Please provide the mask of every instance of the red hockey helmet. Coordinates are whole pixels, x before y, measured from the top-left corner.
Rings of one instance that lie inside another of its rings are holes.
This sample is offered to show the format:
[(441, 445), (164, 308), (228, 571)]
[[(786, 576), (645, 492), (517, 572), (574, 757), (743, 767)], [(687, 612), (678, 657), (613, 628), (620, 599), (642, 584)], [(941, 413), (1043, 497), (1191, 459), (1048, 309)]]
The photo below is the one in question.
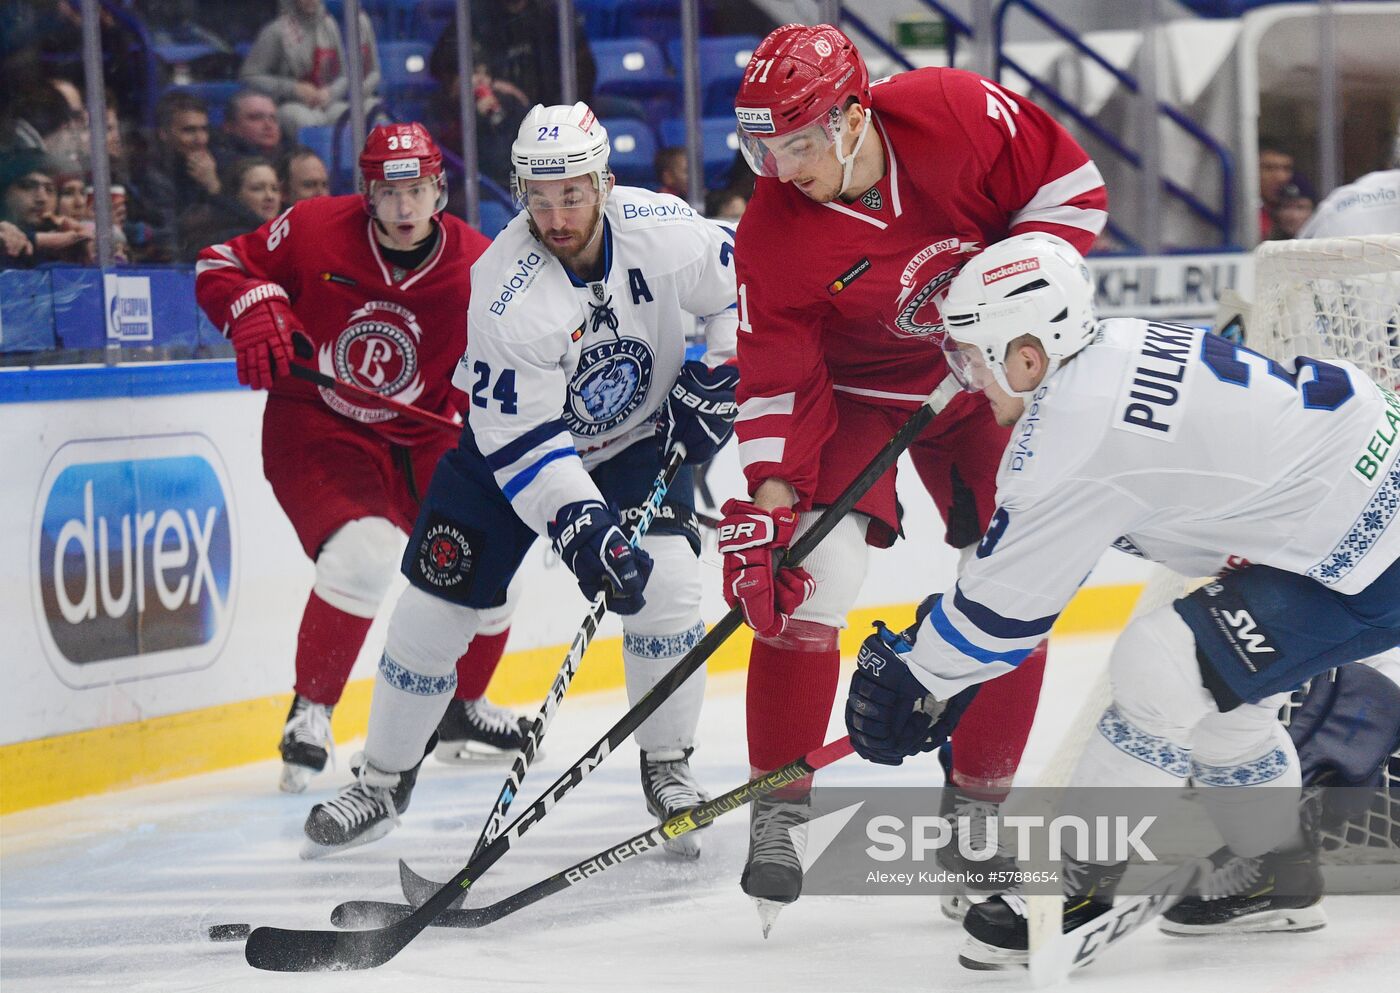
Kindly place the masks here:
[(446, 207), (447, 195), (442, 154), (431, 135), (423, 125), (413, 122), (377, 126), (369, 133), (359, 159), (359, 166), (367, 211), (377, 217), (377, 200), (388, 184), (411, 185), (398, 183), (407, 180), (428, 180), (433, 188), (432, 213), (440, 212)]
[(754, 51), (746, 69), (735, 102), (741, 148), (754, 172), (767, 176), (778, 176), (778, 152), (791, 149), (791, 141), (776, 145), (768, 140), (814, 128), (813, 137), (824, 143), (834, 143), (841, 129), (842, 112), (852, 97), (866, 110), (871, 104), (868, 69), (852, 41), (837, 28), (827, 24), (816, 25), (788, 24), (773, 30)]

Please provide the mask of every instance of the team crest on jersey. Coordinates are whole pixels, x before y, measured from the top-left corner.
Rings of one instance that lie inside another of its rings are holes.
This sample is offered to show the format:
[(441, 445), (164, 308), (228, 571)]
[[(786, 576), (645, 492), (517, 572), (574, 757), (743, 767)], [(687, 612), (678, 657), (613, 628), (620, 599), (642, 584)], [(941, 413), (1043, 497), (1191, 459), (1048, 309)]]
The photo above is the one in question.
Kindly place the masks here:
[(569, 397), (562, 417), (575, 436), (596, 437), (621, 424), (645, 402), (652, 382), (654, 361), (651, 349), (643, 340), (619, 337), (584, 349), (569, 387)]
[(901, 290), (896, 302), (898, 308), (892, 333), (902, 337), (925, 337), (942, 335), (941, 306), (946, 297), (948, 287), (962, 263), (962, 255), (976, 253), (978, 246), (953, 237), (939, 240), (923, 248), (910, 259), (900, 277)]
[[(404, 403), (413, 403), (425, 390), (417, 352), (422, 330), (413, 312), (397, 304), (381, 301), (370, 301), (351, 314), (347, 326), (333, 342), (320, 346), (317, 365), (322, 373)], [(332, 390), (319, 387), (323, 401), (336, 412), (364, 423), (380, 423), (398, 416), (392, 411), (354, 403)]]
[(417, 557), (417, 569), (419, 577), (435, 588), (442, 590), (450, 590), (461, 585), (471, 575), (474, 558), (471, 541), (463, 531), (444, 519), (434, 515), (419, 545)]

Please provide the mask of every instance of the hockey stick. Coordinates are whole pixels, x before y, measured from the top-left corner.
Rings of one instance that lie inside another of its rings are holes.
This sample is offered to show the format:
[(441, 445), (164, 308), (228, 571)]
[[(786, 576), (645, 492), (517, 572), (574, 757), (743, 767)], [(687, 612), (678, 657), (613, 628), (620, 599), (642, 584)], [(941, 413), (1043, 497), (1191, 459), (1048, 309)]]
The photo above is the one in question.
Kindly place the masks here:
[[(481, 852), (477, 859), (460, 869), (448, 883), (409, 917), (382, 928), (360, 931), (295, 930), (261, 927), (252, 932), (244, 949), (248, 964), (264, 970), (291, 972), (374, 968), (390, 960), (457, 898), (456, 890), (466, 890), (564, 796), (574, 788), (633, 733), (742, 624), (742, 610), (734, 607), (604, 735), (601, 739)], [(781, 564), (794, 566), (800, 563), (898, 459), (959, 390), (955, 378), (947, 376), (864, 469), (788, 551)]]
[[(720, 816), (831, 764), (852, 753), (849, 738), (844, 737), (819, 748), (794, 761), (670, 819), (494, 903), (477, 908), (447, 910), (432, 922), (433, 926), (472, 929), (483, 927), (611, 868), (671, 839), (705, 826)], [(382, 927), (402, 920), (414, 912), (414, 906), (378, 901), (348, 901), (334, 909), (331, 920), (338, 927)]]
[[(606, 594), (600, 593), (593, 601), (545, 698), (529, 729), (468, 860), (472, 862), (499, 833), (506, 815), (535, 756), (542, 740), (569, 687), (607, 609)], [(641, 516), (632, 524), (628, 542), (635, 548), (647, 532), (685, 458), (685, 447), (679, 444), (671, 450), (666, 463), (657, 477), (647, 500), (641, 507)], [(443, 885), (418, 875), (400, 859), (399, 870), (405, 895), (414, 906), (421, 905)], [(466, 896), (463, 892), (454, 903), (458, 907)]]
[(1087, 965), (1107, 949), (1173, 906), (1189, 893), (1203, 873), (1211, 868), (1208, 860), (1196, 859), (1183, 864), (1157, 881), (1140, 895), (1123, 900), (1107, 912), (1070, 931), (1054, 937), (1029, 953), (1028, 964), (1034, 986), (1041, 987), (1048, 981), (1060, 982), (1073, 970)]
[[(326, 374), (306, 365), (290, 362), (290, 373), (294, 377), (394, 412), (425, 425), (441, 428), (452, 433), (454, 437), (460, 435), (463, 425), (447, 417), (381, 395), (375, 392)], [(300, 334), (293, 334), (293, 351), (298, 358), (311, 359), (314, 355), (311, 342)]]

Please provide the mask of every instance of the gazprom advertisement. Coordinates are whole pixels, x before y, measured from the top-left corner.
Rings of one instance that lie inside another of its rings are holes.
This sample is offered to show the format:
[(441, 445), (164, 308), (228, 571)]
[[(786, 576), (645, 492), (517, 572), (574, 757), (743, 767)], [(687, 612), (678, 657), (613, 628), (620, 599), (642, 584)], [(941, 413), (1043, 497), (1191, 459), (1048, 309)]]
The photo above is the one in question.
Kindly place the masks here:
[(72, 441), (58, 449), (46, 472), (38, 496), (33, 547), (39, 625), (51, 664), (64, 683), (74, 686), (204, 668), (215, 660), (230, 627), (236, 551), (235, 520), (227, 477), (214, 445), (200, 434)]

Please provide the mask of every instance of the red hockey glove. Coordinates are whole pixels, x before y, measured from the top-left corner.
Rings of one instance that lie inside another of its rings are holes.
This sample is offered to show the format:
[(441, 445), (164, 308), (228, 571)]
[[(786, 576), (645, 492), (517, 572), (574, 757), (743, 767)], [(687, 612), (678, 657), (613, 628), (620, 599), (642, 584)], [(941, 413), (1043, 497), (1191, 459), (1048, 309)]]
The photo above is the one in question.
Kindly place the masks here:
[(292, 355), (292, 333), (305, 331), (303, 325), (293, 312), (285, 289), (274, 283), (261, 280), (248, 280), (239, 287), (229, 308), (229, 338), (236, 351), (237, 374), (239, 382), (255, 389), (265, 389), (271, 386), (276, 376), (288, 374)]
[(777, 637), (786, 627), (791, 613), (815, 591), (815, 583), (807, 570), (797, 568), (774, 569), (775, 555), (791, 543), (799, 518), (791, 508), (764, 510), (749, 502), (731, 499), (723, 507), (724, 518), (719, 529), (719, 550), (723, 555), (724, 598), (730, 607), (741, 606), (747, 624), (760, 636)]

